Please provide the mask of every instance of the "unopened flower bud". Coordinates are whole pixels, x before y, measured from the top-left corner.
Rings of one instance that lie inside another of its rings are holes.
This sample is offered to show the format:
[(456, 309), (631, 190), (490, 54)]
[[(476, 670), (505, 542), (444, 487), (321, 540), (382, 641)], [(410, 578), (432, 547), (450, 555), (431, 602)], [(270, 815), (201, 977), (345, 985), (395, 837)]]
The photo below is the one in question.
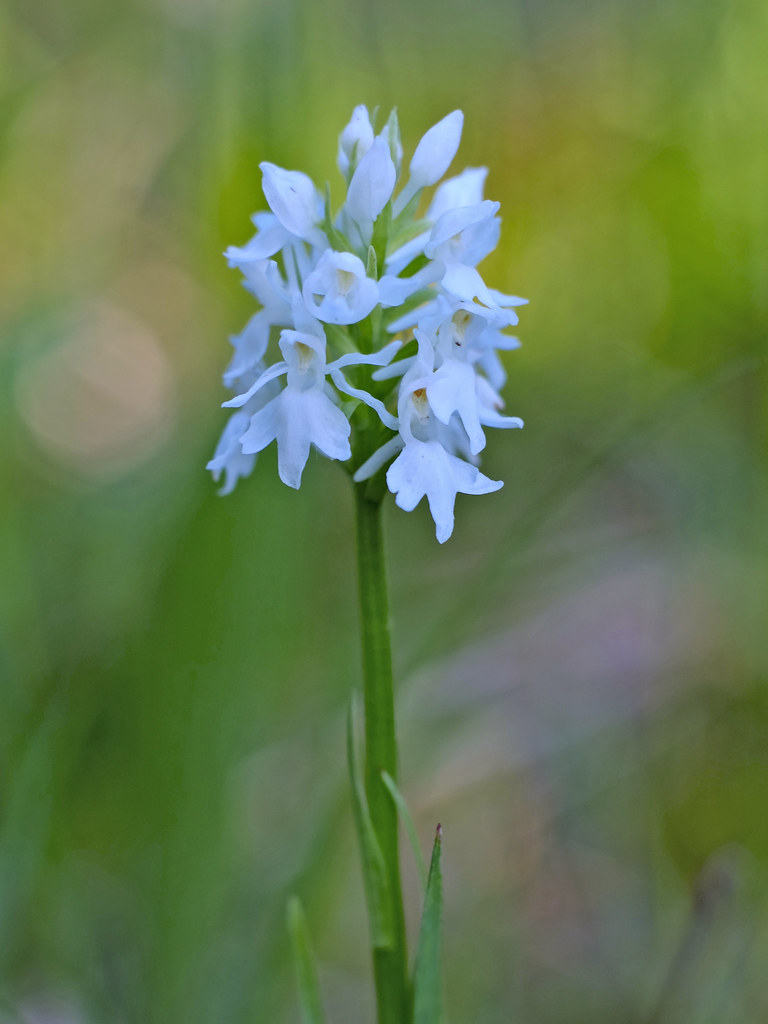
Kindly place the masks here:
[(340, 135), (337, 162), (339, 169), (345, 178), (349, 179), (354, 171), (356, 166), (372, 145), (375, 137), (366, 105), (359, 105), (354, 109), (351, 119)]
[(427, 131), (418, 144), (410, 164), (410, 178), (412, 187), (420, 188), (432, 186), (445, 174), (457, 151), (460, 142), (463, 125), (463, 113), (456, 109)]

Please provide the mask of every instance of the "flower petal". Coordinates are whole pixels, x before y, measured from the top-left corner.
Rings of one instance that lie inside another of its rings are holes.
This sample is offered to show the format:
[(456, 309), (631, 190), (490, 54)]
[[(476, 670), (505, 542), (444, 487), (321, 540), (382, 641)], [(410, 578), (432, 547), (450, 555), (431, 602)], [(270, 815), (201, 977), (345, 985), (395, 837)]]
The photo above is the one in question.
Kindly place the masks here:
[(226, 425), (213, 457), (205, 467), (213, 473), (214, 480), (218, 482), (223, 471), (225, 475), (225, 482), (219, 493), (222, 497), (232, 492), (239, 478), (250, 475), (255, 462), (255, 455), (243, 453), (240, 440), (248, 425), (250, 415), (241, 410), (232, 415)]
[(317, 227), (319, 216), (319, 197), (313, 182), (306, 174), (296, 171), (288, 171), (268, 162), (263, 162), (259, 165), (263, 173), (263, 191), (269, 205), (279, 221), (290, 233), (315, 244), (323, 244), (324, 237)]
[(413, 186), (421, 188), (433, 185), (445, 174), (455, 155), (460, 142), (463, 125), (463, 113), (456, 109), (427, 131), (418, 144), (410, 164), (410, 179)]
[(459, 175), (442, 182), (436, 191), (427, 212), (427, 218), (435, 223), (448, 210), (480, 204), (483, 200), (483, 191), (488, 169), (484, 167), (477, 168), (467, 168)]
[(249, 426), (240, 439), (243, 452), (247, 454), (255, 454), (267, 447), (278, 435), (280, 419), (280, 404), (283, 391), (273, 399), (251, 417)]
[(454, 412), (458, 415), (467, 433), (471, 454), (477, 454), (485, 447), (486, 441), (480, 422), (476, 389), (476, 373), (470, 364), (451, 359), (445, 362), (432, 376), (426, 388), (427, 398), (432, 409), (439, 420), (447, 426)]
[(346, 460), (351, 456), (349, 441), (350, 425), (344, 414), (322, 390), (313, 388), (303, 392), (287, 387), (275, 401), (278, 405), (275, 422), (275, 432), (278, 448), (278, 470), (280, 478), (286, 485), (298, 489), (312, 443), (328, 458)]
[(250, 399), (265, 385), (288, 371), (288, 365), (283, 360), (264, 371), (251, 386), (247, 391), (223, 403), (222, 406), (226, 408), (238, 408), (243, 406)]
[(320, 389), (313, 389), (300, 394), (301, 407), (311, 442), (329, 459), (345, 461), (351, 457), (349, 438), (351, 430), (349, 422), (343, 411)]
[(396, 496), (396, 504), (407, 511), (413, 510), (425, 494), (427, 497), (431, 513), (436, 525), (436, 537), (441, 544), (452, 535), (454, 521), (454, 505), (457, 492), (481, 494), (497, 490), (502, 486), (502, 481), (494, 481), (485, 476), (475, 467), (450, 454), (435, 440), (424, 442), (411, 439), (386, 473), (387, 485)]
[(350, 182), (345, 206), (347, 211), (355, 222), (362, 225), (375, 221), (390, 198), (395, 184), (396, 172), (388, 144), (383, 137), (378, 136), (358, 165)]

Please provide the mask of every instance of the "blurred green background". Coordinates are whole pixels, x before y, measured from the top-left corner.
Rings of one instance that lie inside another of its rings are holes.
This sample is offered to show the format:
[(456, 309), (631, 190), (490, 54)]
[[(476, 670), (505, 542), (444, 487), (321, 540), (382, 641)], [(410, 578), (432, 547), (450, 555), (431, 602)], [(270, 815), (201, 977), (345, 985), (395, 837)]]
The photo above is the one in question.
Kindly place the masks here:
[[(250, 237), (249, 213), (264, 206), (257, 163), (263, 158), (335, 183), (336, 138), (356, 103), (398, 105), (407, 156), (424, 130), (454, 107), (465, 110), (466, 132), (455, 166), (489, 164), (488, 196), (502, 201), (502, 246), (482, 268), (493, 286), (529, 297), (505, 397), (527, 429), (490, 438), (483, 469), (507, 486), (484, 499), (459, 498), (455, 536), (441, 549), (426, 511), (387, 510), (404, 790), (426, 846), (439, 819), (445, 828), (447, 1024), (760, 1023), (768, 1019), (768, 644), (766, 640), (766, 331), (768, 327), (768, 151), (764, 135), (768, 9), (762, 0), (665, 1), (438, 0), (134, 0), (9, 0), (0, 13), (0, 425), (0, 808), (0, 1020), (5, 1024), (286, 1024), (299, 1020), (283, 920), (287, 894), (297, 890), (308, 908), (331, 1022), (373, 1020), (361, 884), (353, 844), (343, 762), (343, 716), (359, 674), (349, 484), (336, 466), (313, 456), (298, 494), (279, 484), (272, 450), (231, 498), (219, 499), (204, 467), (225, 421), (220, 380), (229, 344), (254, 307), (220, 252)], [(419, 915), (418, 885), (405, 853), (411, 927)]]

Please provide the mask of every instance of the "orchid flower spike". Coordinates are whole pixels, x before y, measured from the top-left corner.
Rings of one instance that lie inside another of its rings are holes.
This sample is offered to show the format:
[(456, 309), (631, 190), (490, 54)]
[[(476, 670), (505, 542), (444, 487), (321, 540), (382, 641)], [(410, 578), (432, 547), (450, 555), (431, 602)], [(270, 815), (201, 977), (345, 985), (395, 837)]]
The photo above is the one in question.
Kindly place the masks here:
[[(452, 535), (457, 494), (487, 494), (502, 487), (477, 467), (488, 429), (521, 427), (522, 420), (504, 414), (501, 394), (507, 372), (500, 354), (519, 348), (519, 339), (506, 332), (518, 322), (516, 308), (526, 301), (486, 286), (477, 266), (497, 245), (500, 227), (499, 204), (483, 198), (487, 168), (471, 167), (439, 184), (454, 158), (461, 138), (463, 113), (454, 110), (427, 131), (416, 147), (397, 195), (403, 150), (394, 110), (377, 136), (368, 108), (359, 104), (338, 139), (337, 163), (346, 183), (346, 196), (334, 215), (328, 188), (322, 193), (305, 173), (262, 162), (263, 190), (269, 210), (253, 214), (256, 234), (242, 246), (230, 246), (224, 254), (258, 304), (244, 329), (230, 338), (234, 350), (223, 380), (234, 396), (222, 404), (233, 410), (208, 467), (226, 495), (253, 470), (258, 453), (276, 441), (279, 478), (298, 489), (313, 449), (346, 467), (355, 483), (380, 496), (388, 487), (400, 508), (411, 511), (426, 497), (440, 543)], [(420, 222), (412, 212), (422, 191), (437, 185)]]

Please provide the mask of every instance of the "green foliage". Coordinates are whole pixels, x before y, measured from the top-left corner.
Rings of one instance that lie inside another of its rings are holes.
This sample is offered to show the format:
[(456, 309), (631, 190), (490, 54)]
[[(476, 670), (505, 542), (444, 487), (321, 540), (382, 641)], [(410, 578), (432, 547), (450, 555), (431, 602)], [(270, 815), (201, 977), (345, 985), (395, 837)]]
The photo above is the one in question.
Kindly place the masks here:
[(415, 826), (404, 798), (393, 779), (386, 771), (382, 771), (382, 779), (390, 794), (395, 804), (406, 831), (420, 879), (425, 890), (428, 882), (428, 874)]
[(414, 1024), (439, 1024), (443, 1020), (441, 945), (442, 909), (443, 901), (441, 863), (442, 829), (438, 824), (434, 841), (415, 962), (413, 982)]
[(378, 216), (374, 225), (372, 240), (372, 245), (375, 255), (379, 272), (376, 276), (381, 276), (385, 271), (385, 265), (386, 257), (389, 247), (390, 232), (392, 227), (392, 209), (391, 202), (387, 202), (384, 208)]
[(326, 1018), (323, 1012), (315, 959), (304, 910), (298, 897), (294, 896), (288, 902), (287, 917), (293, 952), (294, 964), (304, 1024), (324, 1024)]
[(395, 944), (395, 925), (392, 913), (392, 904), (385, 861), (372, 824), (361, 771), (361, 758), (356, 737), (357, 698), (354, 690), (350, 699), (347, 723), (347, 761), (351, 785), (352, 807), (361, 857), (363, 877), (371, 931), (371, 943), (374, 949), (384, 950), (393, 948)]

